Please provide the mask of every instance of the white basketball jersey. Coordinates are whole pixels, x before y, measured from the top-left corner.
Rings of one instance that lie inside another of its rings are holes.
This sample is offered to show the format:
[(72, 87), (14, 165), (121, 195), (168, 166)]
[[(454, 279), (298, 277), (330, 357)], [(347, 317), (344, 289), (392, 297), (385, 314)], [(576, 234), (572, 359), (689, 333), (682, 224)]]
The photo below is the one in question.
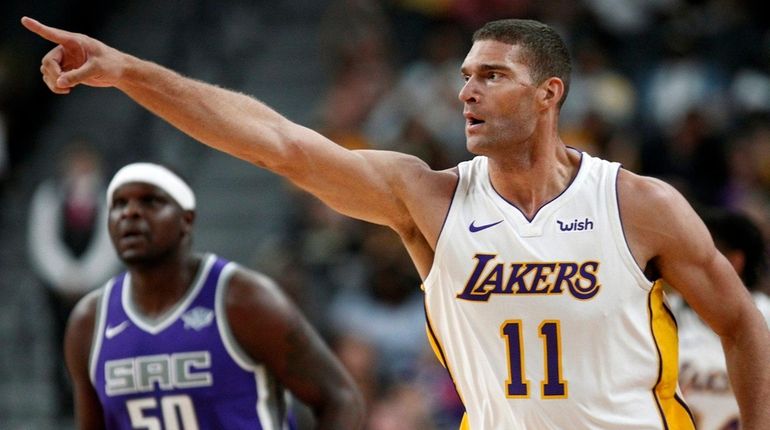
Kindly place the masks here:
[(692, 419), (677, 390), (677, 326), (665, 302), (661, 285), (647, 280), (628, 249), (620, 222), (615, 186), (619, 165), (583, 154), (578, 174), (564, 192), (542, 207), (531, 221), (493, 189), (489, 179), (487, 157), (478, 157), (459, 165), (459, 181), (436, 248), (434, 263), (424, 285), (429, 331), (466, 407), (468, 423), (472, 430), (625, 429), (693, 429)]
[[(694, 415), (698, 430), (737, 430), (739, 426), (739, 408), (729, 382), (724, 354), (719, 337), (688, 307), (684, 307), (677, 315), (680, 321), (680, 382), (684, 396)], [(761, 293), (753, 293), (755, 303), (770, 326), (770, 297)]]

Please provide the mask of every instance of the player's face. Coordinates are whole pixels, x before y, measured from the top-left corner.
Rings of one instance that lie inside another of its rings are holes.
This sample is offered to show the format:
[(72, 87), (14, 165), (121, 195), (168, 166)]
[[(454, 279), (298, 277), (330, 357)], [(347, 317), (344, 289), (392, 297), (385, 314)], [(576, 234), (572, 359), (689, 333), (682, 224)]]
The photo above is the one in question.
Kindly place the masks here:
[(538, 89), (531, 80), (528, 66), (520, 60), (520, 47), (488, 39), (474, 43), (464, 61), (461, 71), (465, 83), (459, 94), (459, 99), (464, 103), (465, 129), (468, 150), (473, 153), (486, 155), (506, 149), (533, 136), (537, 120), (537, 112), (536, 97)]
[(191, 219), (185, 215), (186, 213), (165, 191), (153, 185), (142, 183), (129, 183), (119, 187), (114, 191), (112, 205), (109, 209), (109, 218), (108, 223), (111, 239), (119, 257), (128, 264), (135, 263), (151, 263), (178, 251), (184, 238), (190, 231)]

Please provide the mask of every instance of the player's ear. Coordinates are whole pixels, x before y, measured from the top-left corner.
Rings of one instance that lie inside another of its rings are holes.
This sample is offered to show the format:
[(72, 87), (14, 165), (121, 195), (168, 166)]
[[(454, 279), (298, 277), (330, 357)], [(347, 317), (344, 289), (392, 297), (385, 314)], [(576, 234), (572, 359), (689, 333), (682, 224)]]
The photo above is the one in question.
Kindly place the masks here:
[(186, 234), (191, 234), (193, 227), (196, 215), (195, 211), (189, 210), (184, 210), (181, 220), (182, 222), (182, 231)]
[(564, 83), (559, 77), (552, 77), (547, 79), (539, 86), (542, 91), (542, 96), (541, 101), (544, 108), (549, 108), (558, 104), (564, 95)]

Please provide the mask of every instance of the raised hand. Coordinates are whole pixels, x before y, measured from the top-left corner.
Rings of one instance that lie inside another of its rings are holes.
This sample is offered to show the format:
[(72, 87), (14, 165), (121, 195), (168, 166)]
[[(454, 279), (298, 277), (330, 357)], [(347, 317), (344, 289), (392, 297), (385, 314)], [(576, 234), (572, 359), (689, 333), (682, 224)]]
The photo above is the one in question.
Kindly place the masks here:
[(24, 17), (20, 20), (23, 26), (47, 40), (58, 45), (43, 57), (40, 68), (44, 81), (51, 91), (58, 94), (68, 94), (72, 87), (81, 84), (97, 87), (107, 87), (116, 85), (124, 69), (126, 55), (88, 36), (47, 26), (31, 18)]

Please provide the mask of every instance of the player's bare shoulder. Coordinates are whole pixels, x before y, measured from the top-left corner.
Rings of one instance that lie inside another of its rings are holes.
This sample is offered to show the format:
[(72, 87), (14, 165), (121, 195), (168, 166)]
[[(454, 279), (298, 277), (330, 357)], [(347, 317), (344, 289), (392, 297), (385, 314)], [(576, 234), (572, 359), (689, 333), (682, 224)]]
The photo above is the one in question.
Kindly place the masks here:
[(234, 269), (228, 279), (224, 296), (224, 308), (230, 328), (241, 345), (246, 347), (256, 340), (262, 339), (274, 332), (281, 332), (298, 314), (298, 308), (282, 288), (270, 277), (258, 271), (235, 264)]
[(96, 329), (99, 310), (105, 288), (103, 287), (95, 290), (80, 299), (70, 314), (66, 328), (64, 341), (65, 347), (65, 358), (71, 371), (75, 370), (81, 371), (87, 367), (88, 359), (94, 337), (94, 333)]
[(385, 173), (391, 186), (403, 197), (407, 197), (411, 194), (422, 194), (426, 197), (443, 194), (446, 198), (450, 198), (458, 177), (456, 167), (444, 170), (435, 170), (423, 160), (413, 155), (389, 151), (367, 150), (357, 151), (366, 156), (370, 161), (378, 166), (379, 170)]
[[(411, 193), (403, 198), (410, 210), (412, 217), (423, 232), (429, 233), (425, 236), (431, 236), (430, 232), (434, 227), (439, 228), (445, 217), (458, 182), (459, 176), (457, 167), (444, 170), (434, 170), (421, 160), (417, 161), (413, 160), (405, 165), (411, 165), (411, 169), (403, 173), (400, 179), (405, 188)], [(414, 184), (411, 188), (408, 184)]]
[(236, 264), (228, 280), (224, 298), (224, 303), (228, 313), (237, 312), (243, 312), (247, 313), (260, 310), (261, 307), (269, 306), (273, 306), (284, 299), (282, 290), (273, 279), (260, 272), (246, 268), (240, 265)]
[(683, 244), (686, 239), (703, 234), (704, 225), (683, 195), (671, 185), (659, 179), (640, 175), (621, 169), (617, 180), (618, 201), (624, 232), (635, 258), (644, 267), (645, 263), (676, 243)]
[(643, 212), (647, 209), (653, 209), (660, 205), (668, 205), (672, 204), (679, 194), (672, 186), (661, 180), (653, 177), (639, 175), (624, 169), (620, 169), (618, 175), (618, 195), (621, 203), (628, 209), (632, 209), (636, 212)]
[(374, 155), (381, 164), (382, 171), (386, 172), (390, 188), (404, 206), (404, 217), (392, 226), (404, 239), (412, 235), (410, 231), (418, 232), (429, 243), (434, 244), (450, 204), (459, 178), (457, 166), (443, 170), (435, 170), (424, 161), (412, 155), (394, 152), (372, 151), (366, 156)]
[(104, 288), (98, 288), (80, 299), (70, 314), (69, 318), (68, 327), (71, 327), (80, 332), (92, 332), (94, 327), (100, 303), (104, 293)]

